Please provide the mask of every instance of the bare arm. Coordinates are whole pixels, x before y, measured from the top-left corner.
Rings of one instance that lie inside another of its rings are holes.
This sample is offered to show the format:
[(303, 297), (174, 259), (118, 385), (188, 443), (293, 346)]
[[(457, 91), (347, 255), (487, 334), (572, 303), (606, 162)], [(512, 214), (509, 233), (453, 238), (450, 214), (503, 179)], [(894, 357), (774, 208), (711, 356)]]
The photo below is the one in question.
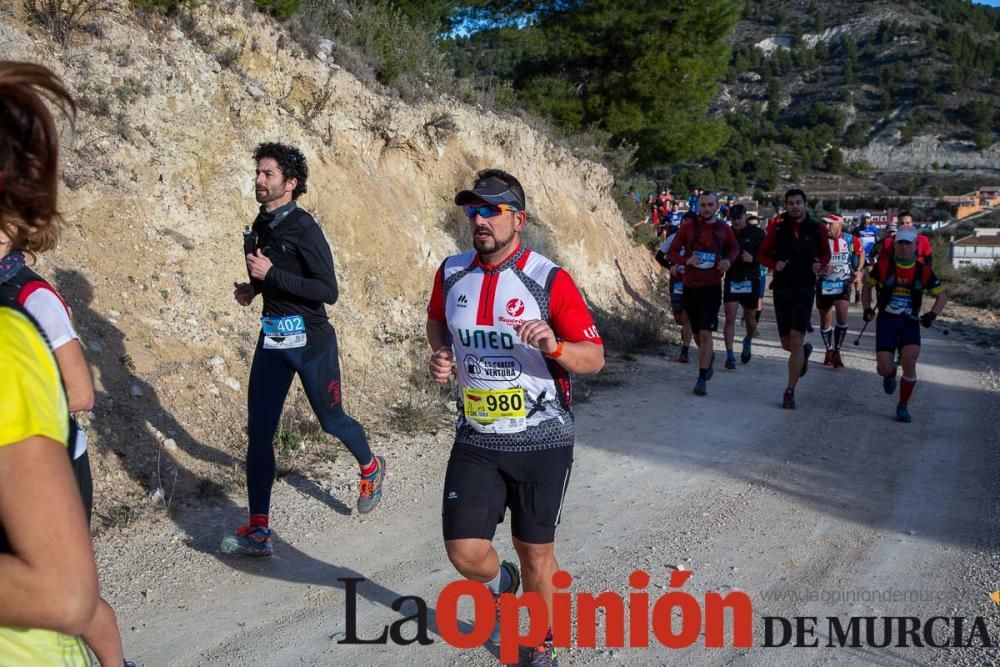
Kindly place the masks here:
[(446, 323), (438, 320), (428, 318), (426, 328), (428, 340), (432, 351), (436, 351), (444, 347), (449, 346), (448, 339), (448, 331)]
[(556, 335), (547, 322), (540, 320), (528, 320), (514, 329), (525, 343), (539, 350), (547, 356), (557, 351), (559, 344), (563, 346), (562, 352), (555, 358), (549, 357), (571, 373), (584, 374), (597, 373), (605, 366), (604, 345), (588, 341), (571, 342), (557, 340)]
[(936, 315), (934, 316), (939, 316), (943, 310), (948, 300), (947, 294), (943, 291), (938, 294), (933, 305), (932, 304), (931, 311)]
[(76, 636), (86, 630), (94, 614), (98, 598), (96, 569), (85, 515), (65, 447), (45, 437), (32, 437), (0, 448), (0, 521), (8, 537), (13, 553), (0, 556), (0, 626), (51, 629)]
[(866, 281), (862, 289), (862, 307), (866, 310), (872, 307), (872, 292), (875, 287)]
[(577, 374), (591, 374), (599, 372), (605, 365), (604, 345), (581, 340), (580, 342), (564, 342), (563, 353), (555, 361), (568, 371)]
[(94, 406), (95, 392), (88, 365), (86, 361), (81, 343), (77, 338), (55, 349), (54, 354), (65, 385), (70, 413), (74, 413), (91, 410)]
[(432, 380), (443, 385), (449, 381), (454, 364), (454, 355), (448, 340), (448, 331), (446, 323), (437, 319), (428, 318), (426, 327), (428, 340), (431, 346), (432, 352), (428, 360), (428, 369)]

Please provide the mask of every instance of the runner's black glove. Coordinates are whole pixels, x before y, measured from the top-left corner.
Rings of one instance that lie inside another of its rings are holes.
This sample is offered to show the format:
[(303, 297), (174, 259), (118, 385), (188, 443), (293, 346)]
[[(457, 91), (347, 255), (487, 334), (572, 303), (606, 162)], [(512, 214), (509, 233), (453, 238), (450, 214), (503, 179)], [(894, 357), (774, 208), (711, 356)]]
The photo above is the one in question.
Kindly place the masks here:
[(933, 311), (928, 311), (919, 318), (920, 322), (923, 327), (928, 328), (932, 325), (937, 316)]
[(875, 310), (869, 307), (864, 310), (863, 315), (863, 319), (866, 323), (869, 322), (875, 318), (876, 314)]

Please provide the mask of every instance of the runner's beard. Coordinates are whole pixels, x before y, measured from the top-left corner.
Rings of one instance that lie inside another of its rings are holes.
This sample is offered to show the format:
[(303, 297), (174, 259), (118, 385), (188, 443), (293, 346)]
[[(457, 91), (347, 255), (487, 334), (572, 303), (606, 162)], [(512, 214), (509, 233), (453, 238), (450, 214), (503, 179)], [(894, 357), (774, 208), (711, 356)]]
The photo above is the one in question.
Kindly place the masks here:
[(284, 194), (284, 188), (283, 184), (280, 186), (276, 186), (272, 188), (265, 187), (262, 189), (255, 188), (255, 195), (256, 201), (260, 204), (266, 204), (281, 198)]
[(474, 232), (473, 237), (473, 246), (480, 255), (486, 255), (493, 254), (502, 249), (508, 248), (515, 238), (516, 232), (512, 229), (508, 239), (500, 240), (490, 232), (490, 236), (483, 238), (477, 238)]

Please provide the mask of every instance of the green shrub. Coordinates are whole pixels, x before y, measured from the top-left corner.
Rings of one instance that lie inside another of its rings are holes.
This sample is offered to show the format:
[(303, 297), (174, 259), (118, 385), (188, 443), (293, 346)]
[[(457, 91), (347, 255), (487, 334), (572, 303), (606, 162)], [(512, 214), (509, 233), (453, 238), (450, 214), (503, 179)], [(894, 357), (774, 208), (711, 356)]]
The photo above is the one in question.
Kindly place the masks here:
[(429, 26), (411, 21), (403, 11), (385, 0), (365, 2), (355, 0), (333, 3), (322, 0), (257, 0), (257, 2), (284, 3), (295, 2), (302, 5), (293, 22), (293, 34), (311, 53), (320, 39), (331, 39), (334, 44), (333, 59), (364, 82), (375, 81), (396, 91), (406, 100), (425, 99), (434, 90), (443, 92), (453, 86), (454, 79), (444, 64), (444, 57), (435, 42), (433, 29)]
[(58, 42), (65, 46), (68, 42), (70, 34), (87, 26), (101, 13), (108, 12), (111, 8), (110, 0), (25, 0), (25, 8), (29, 17), (47, 29)]
[[(668, 323), (669, 316), (666, 308), (656, 303), (647, 303), (615, 312), (606, 312), (598, 309), (594, 313), (595, 323), (600, 331), (606, 348), (620, 355), (626, 359), (636, 354), (648, 352), (666, 343), (673, 325)], [(666, 303), (662, 294), (656, 298), (661, 303)]]
[[(996, 311), (1000, 308), (1000, 263), (995, 263), (989, 267), (972, 267), (964, 268), (954, 271), (954, 275), (945, 285), (950, 298), (957, 302), (968, 306), (986, 308)], [(939, 263), (935, 256), (935, 267)]]
[(632, 238), (635, 243), (648, 249), (654, 251), (658, 249), (661, 243), (661, 239), (657, 236), (656, 231), (653, 227), (651, 220), (648, 224), (640, 224), (633, 228), (632, 234)]
[(154, 11), (169, 15), (175, 14), (182, 9), (189, 9), (193, 8), (199, 4), (199, 0), (130, 0), (131, 4), (137, 8), (150, 11)]
[(303, 0), (254, 0), (256, 7), (261, 10), (270, 14), (279, 20), (285, 21), (291, 18), (301, 10), (303, 4)]
[(105, 529), (113, 528), (117, 530), (122, 530), (130, 525), (137, 517), (137, 513), (133, 508), (126, 504), (120, 504), (111, 508), (107, 513), (98, 515), (101, 521), (101, 527)]

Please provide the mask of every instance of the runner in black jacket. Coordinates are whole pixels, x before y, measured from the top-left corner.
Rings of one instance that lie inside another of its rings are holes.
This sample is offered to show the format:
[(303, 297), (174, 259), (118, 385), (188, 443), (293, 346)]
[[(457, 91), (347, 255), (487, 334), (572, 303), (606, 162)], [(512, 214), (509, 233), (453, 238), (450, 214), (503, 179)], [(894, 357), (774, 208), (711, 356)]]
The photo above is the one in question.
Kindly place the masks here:
[(815, 292), (817, 274), (830, 262), (830, 251), (826, 229), (808, 215), (805, 191), (795, 188), (787, 191), (785, 195), (786, 210), (769, 228), (758, 255), (759, 261), (773, 271), (772, 285), (775, 316), (782, 347), (790, 353), (788, 364), (788, 382), (783, 397), (782, 408), (795, 409), (794, 391), (799, 377), (806, 374), (812, 345), (803, 341), (809, 325)]
[(324, 430), (342, 440), (362, 468), (358, 509), (364, 514), (374, 509), (381, 497), (385, 459), (373, 456), (362, 426), (343, 411), (336, 332), (327, 317), (324, 304), (336, 303), (338, 292), (331, 251), (320, 227), (309, 213), (297, 206), (296, 199), (306, 191), (307, 168), (304, 156), (294, 147), (277, 144), (261, 144), (256, 151), (256, 199), (262, 206), (251, 230), (245, 232), (244, 247), (250, 282), (235, 284), (234, 296), (239, 304), (247, 307), (258, 293), (263, 295), (261, 330), (249, 375), (247, 481), (249, 500), (250, 523), (238, 529), (236, 535), (223, 538), (222, 551), (257, 556), (271, 556), (272, 550), (269, 516), (270, 495), (275, 475), (274, 439), (283, 405), (294, 376), (298, 375), (311, 405)]
[(736, 318), (738, 307), (742, 306), (746, 333), (742, 341), (741, 362), (746, 365), (751, 359), (751, 340), (756, 331), (757, 325), (756, 311), (758, 306), (760, 290), (760, 265), (757, 259), (758, 251), (766, 235), (759, 227), (747, 224), (746, 209), (742, 204), (734, 204), (730, 210), (733, 230), (740, 247), (739, 254), (733, 264), (727, 272), (724, 283), (724, 310), (725, 314), (724, 337), (727, 355), (725, 367), (731, 370), (736, 368), (734, 350)]

